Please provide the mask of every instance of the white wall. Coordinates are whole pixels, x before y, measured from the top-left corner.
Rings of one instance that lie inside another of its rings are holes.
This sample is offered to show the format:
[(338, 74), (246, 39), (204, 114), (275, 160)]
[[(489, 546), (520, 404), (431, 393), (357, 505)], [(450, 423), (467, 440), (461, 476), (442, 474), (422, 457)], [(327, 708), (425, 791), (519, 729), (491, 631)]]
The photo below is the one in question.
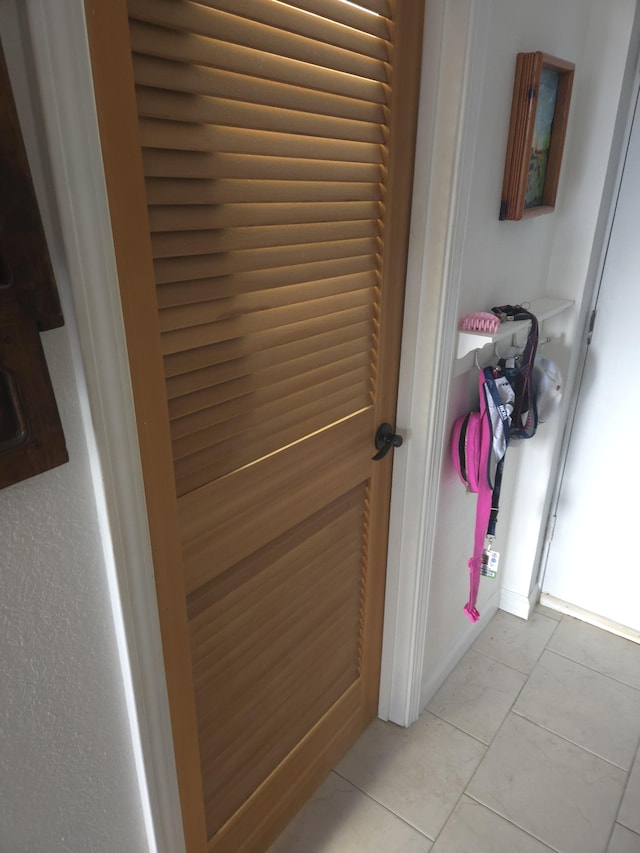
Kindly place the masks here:
[[(470, 37), (466, 47), (466, 72), (459, 125), (460, 159), (452, 209), (451, 258), (446, 276), (451, 314), (446, 332), (453, 337), (457, 318), (469, 312), (547, 295), (575, 299), (578, 307), (546, 323), (545, 330), (560, 338), (546, 350), (569, 374), (576, 336), (576, 322), (585, 287), (604, 185), (635, 8), (634, 0), (616, 0), (606, 4), (578, 0), (478, 0), (469, 6)], [(496, 547), (502, 552), (500, 581), (482, 580), (479, 607), (483, 617), (476, 626), (468, 622), (461, 609), (467, 598), (467, 561), (472, 549), (475, 498), (466, 496), (450, 462), (448, 441), (453, 420), (474, 404), (476, 375), (472, 369), (441, 388), (440, 399), (448, 399), (441, 450), (442, 464), (428, 594), (420, 701), (426, 702), (499, 605), (523, 616), (528, 615), (530, 594), (535, 585), (561, 419), (542, 426), (532, 442), (508, 451)], [(539, 50), (576, 63), (576, 75), (556, 212), (519, 222), (500, 222), (498, 218), (516, 53)]]
[[(610, 154), (617, 161), (618, 150), (611, 151), (627, 59), (634, 66), (637, 43), (630, 45), (636, 8), (636, 0), (619, 0), (605, 5), (596, 1), (592, 4), (581, 52), (575, 62), (577, 71), (573, 99), (573, 113), (568, 136), (561, 190), (555, 214), (554, 237), (551, 248), (546, 289), (548, 294), (576, 300), (575, 310), (547, 322), (545, 332), (556, 338), (544, 351), (558, 362), (567, 381), (562, 416), (541, 428), (538, 440), (520, 449), (520, 475), (514, 498), (518, 505), (530, 504), (531, 510), (512, 519), (509, 530), (509, 557), (503, 583), (503, 601), (522, 601), (532, 591), (537, 594), (537, 578), (549, 503), (555, 484), (559, 439), (583, 339), (584, 325), (594, 283), (590, 265), (599, 258), (602, 237), (598, 229), (598, 217), (610, 207), (606, 187)], [(626, 104), (622, 104), (621, 113), (626, 116)]]
[(105, 522), (98, 509), (102, 498), (91, 456), (94, 444), (76, 335), (68, 275), (52, 202), (49, 170), (41, 157), (42, 129), (32, 115), (14, 0), (0, 0), (0, 34), (12, 75), (38, 195), (45, 210), (45, 222), (66, 320), (64, 328), (44, 333), (42, 337), (71, 460), (66, 465), (0, 491), (0, 524), (2, 595), (0, 606), (0, 848), (4, 851), (90, 853), (149, 850), (139, 787), (112, 602), (113, 580), (109, 575), (109, 556), (102, 534)]

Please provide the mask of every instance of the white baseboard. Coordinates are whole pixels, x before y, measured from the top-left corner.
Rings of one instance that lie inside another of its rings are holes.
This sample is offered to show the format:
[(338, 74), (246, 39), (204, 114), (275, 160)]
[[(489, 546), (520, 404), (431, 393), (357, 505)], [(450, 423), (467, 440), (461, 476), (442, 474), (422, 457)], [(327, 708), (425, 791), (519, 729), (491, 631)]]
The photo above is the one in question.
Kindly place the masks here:
[(513, 591), (508, 589), (502, 589), (500, 595), (500, 609), (526, 620), (528, 620), (530, 615), (538, 601), (540, 594), (539, 586), (536, 584), (528, 596)]

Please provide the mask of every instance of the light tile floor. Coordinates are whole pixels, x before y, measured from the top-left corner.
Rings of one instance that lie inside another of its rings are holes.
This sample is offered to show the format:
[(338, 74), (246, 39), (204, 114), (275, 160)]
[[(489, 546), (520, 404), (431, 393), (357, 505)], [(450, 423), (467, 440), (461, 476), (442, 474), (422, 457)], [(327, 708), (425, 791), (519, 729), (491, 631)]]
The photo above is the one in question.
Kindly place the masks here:
[(499, 611), (411, 728), (405, 729), (376, 719), (275, 844), (269, 853), (588, 853), (640, 853), (640, 645), (540, 607), (527, 622)]

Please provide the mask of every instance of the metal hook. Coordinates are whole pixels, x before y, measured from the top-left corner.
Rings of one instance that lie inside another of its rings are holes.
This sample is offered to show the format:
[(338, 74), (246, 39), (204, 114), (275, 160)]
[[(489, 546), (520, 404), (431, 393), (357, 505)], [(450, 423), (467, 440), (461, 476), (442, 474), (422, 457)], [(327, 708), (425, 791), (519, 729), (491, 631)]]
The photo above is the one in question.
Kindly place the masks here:
[(480, 366), (478, 358), (479, 349), (475, 349), (474, 352), (474, 360), (476, 368), (480, 371), (482, 369)]

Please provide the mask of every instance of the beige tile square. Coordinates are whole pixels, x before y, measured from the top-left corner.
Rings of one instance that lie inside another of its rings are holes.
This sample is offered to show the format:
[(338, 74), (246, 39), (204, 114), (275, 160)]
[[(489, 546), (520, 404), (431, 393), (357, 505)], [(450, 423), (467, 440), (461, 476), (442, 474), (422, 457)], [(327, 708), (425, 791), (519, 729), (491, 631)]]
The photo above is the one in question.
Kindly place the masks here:
[(465, 792), (554, 849), (566, 853), (602, 853), (606, 848), (622, 795), (627, 774), (617, 767), (516, 715), (510, 713)]
[(336, 772), (433, 840), (441, 830), (486, 751), (486, 747), (473, 738), (425, 711), (409, 729), (375, 720), (337, 767)]
[(427, 706), (427, 710), (487, 744), (491, 742), (527, 679), (524, 675), (509, 667), (471, 649), (463, 658)]
[(550, 643), (548, 648), (575, 661), (636, 688), (640, 690), (640, 645), (591, 625), (568, 616), (564, 616)]
[(432, 842), (333, 772), (313, 797), (296, 817), (270, 849), (268, 853), (390, 853), (395, 850), (404, 853), (429, 853)]
[[(550, 651), (545, 651), (536, 665), (513, 709), (517, 713), (626, 770), (632, 765), (640, 737), (640, 691)], [(611, 719), (615, 708), (615, 722)]]
[(618, 818), (618, 821), (629, 829), (640, 835), (640, 750), (636, 757), (627, 785)]
[(432, 849), (432, 853), (503, 853), (549, 853), (550, 848), (524, 832), (516, 826), (467, 796), (463, 796)]
[(616, 824), (610, 843), (607, 849), (607, 853), (640, 853), (640, 836), (620, 825)]
[(556, 621), (534, 611), (527, 621), (502, 611), (498, 611), (489, 624), (474, 643), (473, 649), (526, 674), (530, 673), (553, 633), (559, 626)]

